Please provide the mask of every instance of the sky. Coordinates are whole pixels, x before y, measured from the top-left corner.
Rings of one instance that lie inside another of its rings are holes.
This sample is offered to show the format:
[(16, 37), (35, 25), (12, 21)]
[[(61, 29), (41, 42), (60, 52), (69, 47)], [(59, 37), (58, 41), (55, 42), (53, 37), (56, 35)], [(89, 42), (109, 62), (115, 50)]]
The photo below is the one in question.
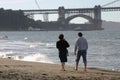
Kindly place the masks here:
[[(33, 9), (58, 9), (59, 6), (63, 6), (67, 9), (68, 8), (92, 8), (96, 5), (101, 5), (101, 6), (113, 1), (115, 0), (0, 0), (0, 8), (8, 9), (17, 10), (22, 9), (20, 10)], [(102, 13), (102, 18), (103, 20), (112, 21), (120, 22), (120, 11), (116, 12), (112, 13), (114, 12), (108, 13)], [(120, 1), (117, 2), (111, 5), (105, 7), (110, 7), (114, 6), (116, 7), (120, 7)], [(37, 1), (37, 2), (39, 6), (39, 7), (37, 6), (35, 1)]]

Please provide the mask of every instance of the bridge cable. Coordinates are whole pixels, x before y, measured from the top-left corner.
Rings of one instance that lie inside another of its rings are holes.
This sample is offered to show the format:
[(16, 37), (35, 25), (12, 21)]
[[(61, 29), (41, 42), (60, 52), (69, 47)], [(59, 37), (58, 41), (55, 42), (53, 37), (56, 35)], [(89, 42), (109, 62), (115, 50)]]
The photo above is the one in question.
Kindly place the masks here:
[(40, 9), (40, 7), (37, 0), (35, 0), (35, 4), (37, 5), (38, 9)]
[(120, 0), (115, 0), (113, 1), (108, 3), (101, 6), (104, 7), (110, 5), (119, 1), (120, 1)]

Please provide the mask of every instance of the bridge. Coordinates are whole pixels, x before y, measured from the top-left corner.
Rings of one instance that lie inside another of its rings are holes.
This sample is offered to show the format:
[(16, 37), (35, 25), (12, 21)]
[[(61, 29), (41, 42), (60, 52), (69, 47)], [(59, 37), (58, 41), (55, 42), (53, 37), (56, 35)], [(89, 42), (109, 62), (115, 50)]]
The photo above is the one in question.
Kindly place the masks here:
[[(102, 29), (102, 24), (101, 13), (104, 12), (119, 11), (120, 11), (120, 7), (102, 7), (108, 5), (114, 3), (112, 2), (109, 3), (102, 6), (98, 5), (97, 5), (93, 8), (79, 8), (65, 9), (63, 6), (58, 8), (59, 9), (46, 9), (30, 10), (21, 10), (23, 11), (25, 15), (29, 15), (29, 16), (37, 14), (43, 14), (45, 17), (46, 22), (49, 22), (47, 21), (48, 19), (48, 15), (51, 14), (58, 14), (58, 20), (56, 21), (58, 24), (62, 24), (61, 25), (64, 29), (67, 25), (67, 29), (69, 25), (69, 28), (73, 29), (73, 28), (88, 29), (88, 30), (91, 29)], [(77, 17), (81, 17), (86, 19), (89, 21), (85, 24), (69, 24), (72, 19), (76, 18)], [(118, 1), (119, 0), (115, 0), (114, 2)]]

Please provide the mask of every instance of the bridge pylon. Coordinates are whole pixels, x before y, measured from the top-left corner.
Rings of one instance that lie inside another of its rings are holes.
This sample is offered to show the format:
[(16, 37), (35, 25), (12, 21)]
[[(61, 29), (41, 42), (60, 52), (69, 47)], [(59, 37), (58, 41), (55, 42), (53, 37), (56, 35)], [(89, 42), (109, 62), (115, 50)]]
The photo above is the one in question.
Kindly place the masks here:
[(95, 6), (94, 9), (94, 18), (95, 24), (97, 28), (101, 28), (102, 24), (101, 15), (101, 6), (99, 5), (97, 6)]
[(57, 19), (58, 23), (59, 23), (63, 25), (65, 24), (65, 9), (62, 5), (62, 7), (59, 7), (58, 9), (58, 13), (59, 17), (58, 15), (58, 21)]
[[(63, 7), (59, 7), (58, 10), (58, 16), (59, 14), (57, 22), (63, 26), (64, 28), (67, 24), (68, 27), (70, 25), (69, 22), (71, 20), (74, 18), (79, 17), (79, 16), (87, 19), (88, 20), (89, 20), (90, 25), (88, 26), (89, 25), (84, 24), (85, 27), (90, 28), (89, 26), (92, 26), (90, 27), (92, 28), (101, 29), (102, 25), (101, 14), (101, 6), (100, 5), (96, 5), (94, 8), (87, 10), (89, 9), (73, 9), (69, 10), (71, 9), (66, 9)], [(64, 15), (69, 14), (67, 13), (73, 14), (67, 17)], [(81, 26), (84, 26), (80, 24), (79, 26), (83, 27)], [(89, 15), (91, 14), (95, 16), (93, 16)]]

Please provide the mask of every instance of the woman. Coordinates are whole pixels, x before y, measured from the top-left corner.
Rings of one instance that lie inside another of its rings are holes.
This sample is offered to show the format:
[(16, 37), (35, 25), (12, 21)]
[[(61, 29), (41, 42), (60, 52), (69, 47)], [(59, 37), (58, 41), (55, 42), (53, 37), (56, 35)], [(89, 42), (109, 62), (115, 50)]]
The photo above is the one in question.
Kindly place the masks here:
[(65, 71), (65, 62), (67, 62), (67, 58), (68, 52), (67, 48), (69, 47), (69, 43), (64, 39), (64, 35), (62, 34), (60, 34), (59, 37), (59, 41), (57, 41), (56, 46), (59, 52), (59, 56), (61, 63), (62, 70)]

